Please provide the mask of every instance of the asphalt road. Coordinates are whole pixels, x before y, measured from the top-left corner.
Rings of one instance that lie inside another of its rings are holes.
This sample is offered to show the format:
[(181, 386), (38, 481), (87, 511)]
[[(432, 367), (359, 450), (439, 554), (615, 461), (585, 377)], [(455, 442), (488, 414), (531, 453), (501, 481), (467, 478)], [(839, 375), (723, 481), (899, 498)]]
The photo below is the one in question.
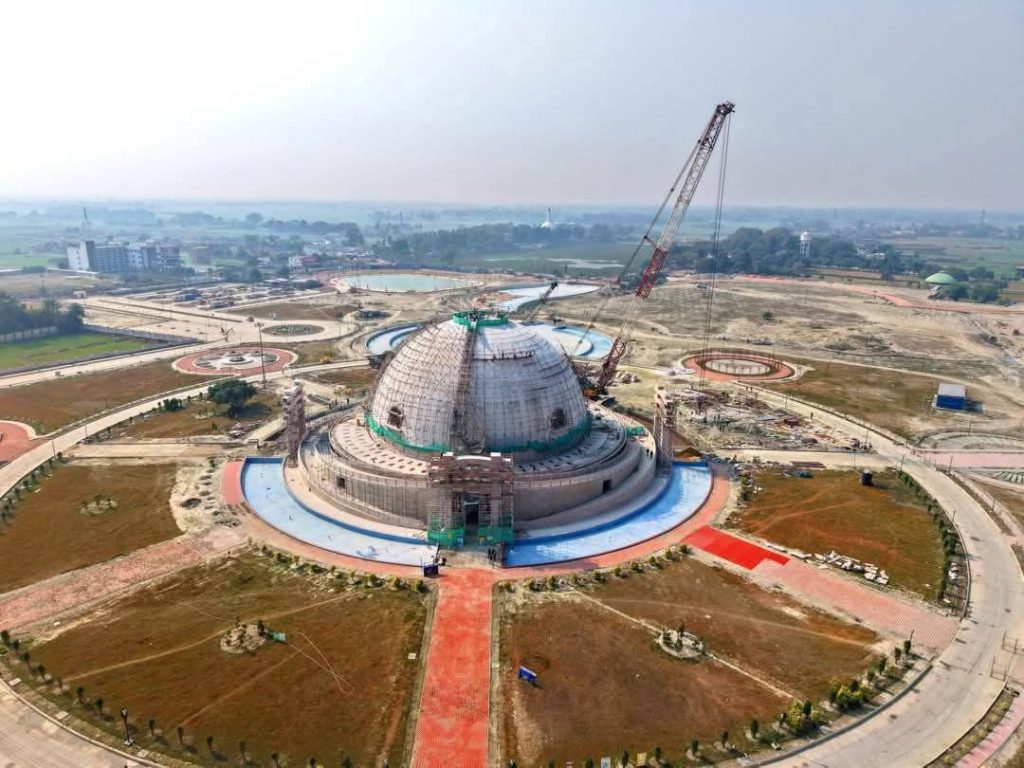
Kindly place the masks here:
[[(847, 732), (791, 758), (784, 757), (770, 764), (782, 766), (845, 768), (917, 768), (934, 759), (966, 733), (983, 716), (1003, 686), (1003, 681), (990, 675), (993, 665), (999, 670), (1016, 661), (1003, 647), (1003, 636), (1024, 638), (1024, 592), (1020, 569), (1005, 537), (985, 511), (959, 485), (932, 465), (907, 456), (906, 448), (877, 433), (869, 437), (881, 458), (898, 465), (903, 459), (904, 467), (954, 517), (968, 554), (972, 580), (970, 608), (952, 644), (936, 658), (933, 670), (911, 692), (876, 717)], [(854, 435), (863, 435), (864, 428), (818, 410), (814, 419)], [(807, 415), (813, 408), (789, 400), (789, 410)], [(763, 457), (781, 458), (780, 452), (764, 451)], [(812, 454), (799, 453), (800, 459), (813, 461)], [(762, 397), (772, 403), (776, 396), (761, 392)], [(877, 462), (869, 456), (860, 456), (860, 461)]]

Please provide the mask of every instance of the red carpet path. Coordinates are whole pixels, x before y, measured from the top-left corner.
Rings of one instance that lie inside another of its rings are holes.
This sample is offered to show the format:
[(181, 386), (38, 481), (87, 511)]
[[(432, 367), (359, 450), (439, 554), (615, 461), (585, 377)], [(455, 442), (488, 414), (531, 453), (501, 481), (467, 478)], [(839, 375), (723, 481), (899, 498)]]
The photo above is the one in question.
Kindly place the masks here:
[(488, 763), (488, 744), (492, 583), (494, 578), (491, 572), (473, 569), (448, 569), (443, 571), (438, 602), (435, 611), (416, 732), (412, 764), (414, 768), (484, 768)]
[(691, 545), (749, 570), (753, 569), (766, 560), (781, 564), (787, 563), (789, 558), (778, 553), (708, 526), (704, 526), (686, 537), (685, 541)]

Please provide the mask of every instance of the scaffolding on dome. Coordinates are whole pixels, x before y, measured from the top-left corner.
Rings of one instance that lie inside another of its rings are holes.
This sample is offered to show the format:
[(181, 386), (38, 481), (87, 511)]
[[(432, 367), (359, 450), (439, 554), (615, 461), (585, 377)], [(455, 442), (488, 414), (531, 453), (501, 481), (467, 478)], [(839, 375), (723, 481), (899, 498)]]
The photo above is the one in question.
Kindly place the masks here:
[(670, 391), (663, 386), (658, 386), (655, 395), (653, 427), (652, 431), (655, 442), (657, 464), (659, 471), (670, 471), (675, 457), (674, 442), (676, 419), (679, 401), (678, 394)]
[(465, 544), (467, 531), (475, 535), (477, 543), (488, 545), (511, 542), (514, 538), (514, 466), (511, 458), (494, 452), (487, 456), (457, 456), (450, 452), (433, 459), (427, 472), (428, 484), (432, 490), (431, 508), (429, 512), (427, 537), (429, 542), (452, 548)]

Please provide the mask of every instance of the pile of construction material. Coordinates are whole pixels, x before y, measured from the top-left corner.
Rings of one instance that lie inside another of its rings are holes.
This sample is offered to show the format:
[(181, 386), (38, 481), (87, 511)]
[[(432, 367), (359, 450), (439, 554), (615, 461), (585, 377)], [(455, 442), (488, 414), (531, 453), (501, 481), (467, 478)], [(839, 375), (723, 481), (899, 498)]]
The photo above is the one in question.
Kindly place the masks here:
[(870, 563), (865, 563), (855, 558), (840, 554), (833, 550), (827, 555), (816, 553), (811, 557), (821, 568), (834, 567), (852, 573), (860, 574), (867, 580), (883, 586), (889, 584), (889, 576), (886, 571)]

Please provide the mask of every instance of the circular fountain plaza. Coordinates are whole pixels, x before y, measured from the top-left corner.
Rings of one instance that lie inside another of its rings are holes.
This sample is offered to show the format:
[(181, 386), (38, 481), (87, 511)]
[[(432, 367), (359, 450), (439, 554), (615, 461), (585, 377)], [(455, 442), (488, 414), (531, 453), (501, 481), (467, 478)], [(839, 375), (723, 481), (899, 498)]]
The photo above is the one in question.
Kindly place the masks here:
[[(658, 452), (653, 436), (640, 424), (584, 398), (565, 351), (570, 345), (552, 337), (551, 326), (520, 323), (501, 313), (460, 312), (440, 323), (386, 330), (369, 339), (368, 349), (385, 333), (395, 354), (384, 364), (367, 402), (330, 413), (305, 427), (292, 449), (293, 460), (248, 459), (239, 475), (243, 496), (256, 515), (293, 538), (337, 553), (412, 566), (431, 561), (439, 548), (498, 547), (509, 566), (576, 560), (619, 549), (659, 535), (694, 514), (711, 490), (711, 472), (704, 463), (675, 463)], [(583, 355), (592, 357), (608, 348), (588, 342)]]

